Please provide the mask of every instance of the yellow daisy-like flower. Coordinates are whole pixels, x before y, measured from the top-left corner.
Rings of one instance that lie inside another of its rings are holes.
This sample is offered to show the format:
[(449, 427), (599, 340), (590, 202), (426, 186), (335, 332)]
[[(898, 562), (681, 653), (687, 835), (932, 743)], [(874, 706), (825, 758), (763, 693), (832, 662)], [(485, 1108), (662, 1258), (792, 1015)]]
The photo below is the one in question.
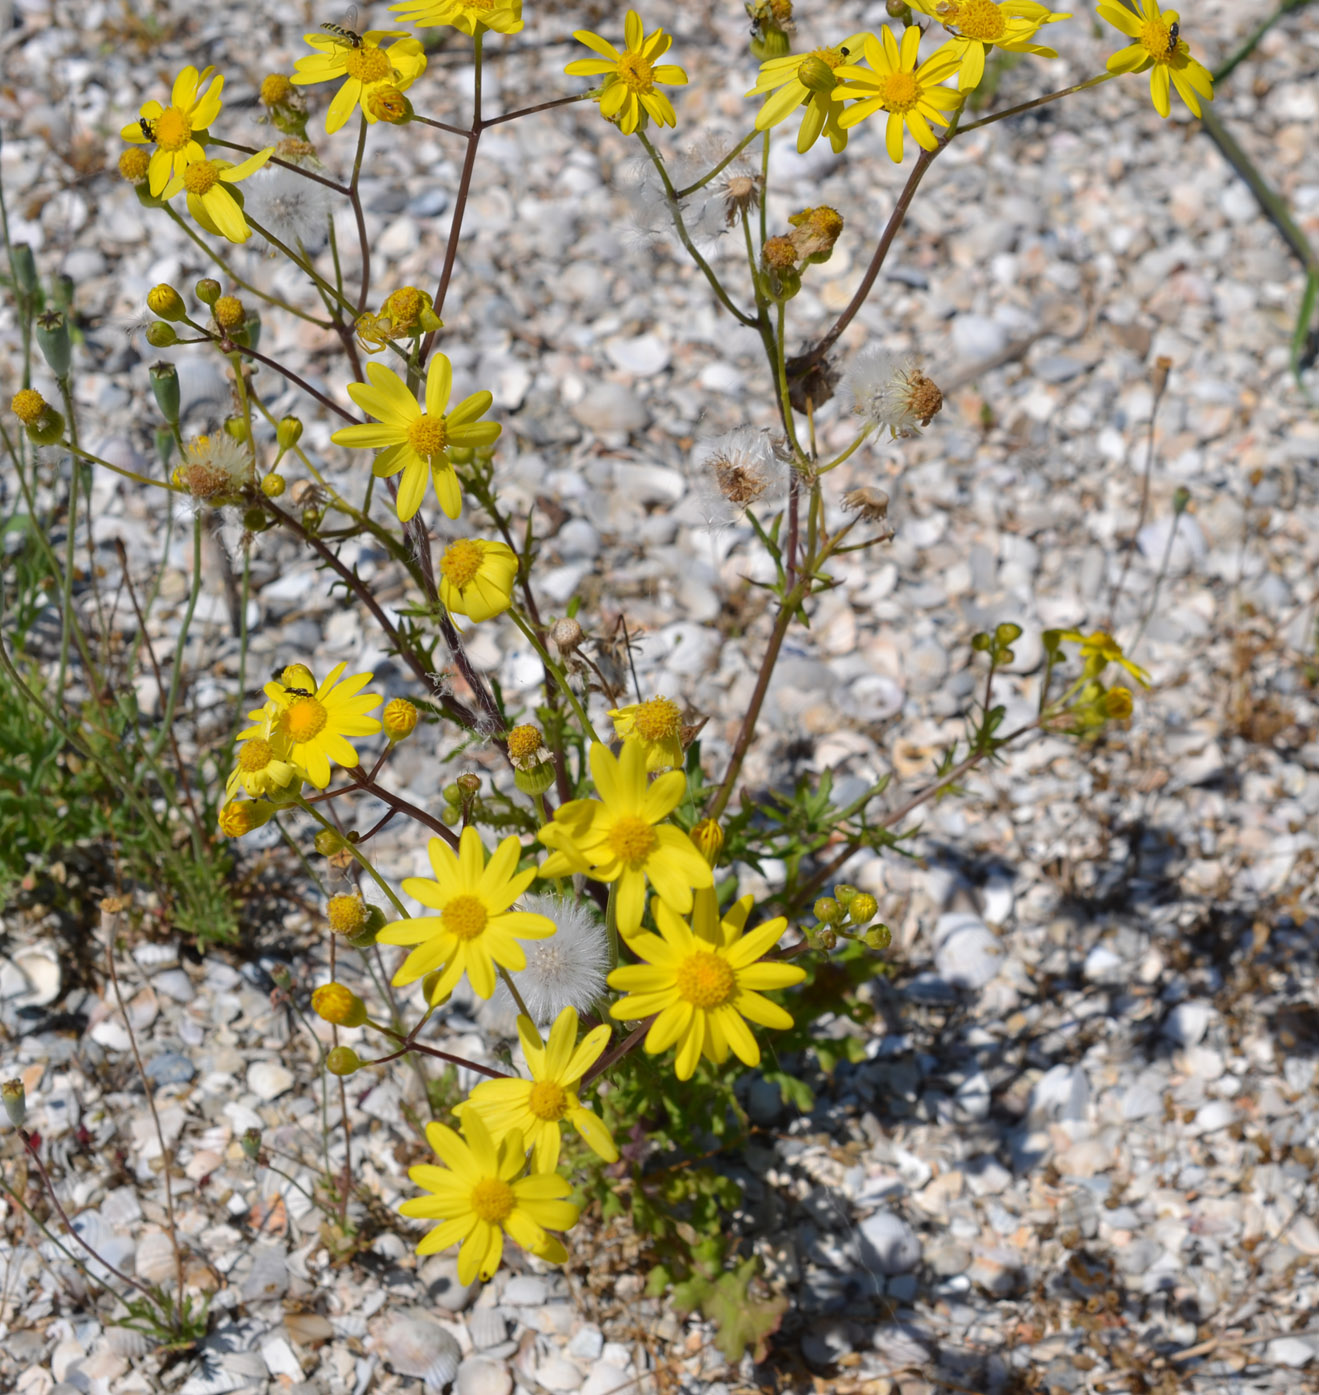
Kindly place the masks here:
[[(361, 41), (355, 44), (341, 35), (322, 33), (305, 34), (304, 39), (317, 53), (297, 60), (291, 82), (299, 86), (346, 79), (331, 102), (326, 118), (326, 133), (339, 131), (359, 105), (367, 122), (374, 125), (378, 118), (371, 108), (370, 99), (375, 91), (388, 87), (402, 93), (424, 72), (427, 62), (421, 42), (414, 37), (401, 37), (404, 31), (369, 31), (355, 37)], [(395, 42), (383, 48), (380, 40), (395, 38)]]
[(235, 243), (243, 243), (251, 237), (251, 230), (246, 221), (241, 203), (229, 187), (245, 179), (265, 165), (273, 153), (275, 147), (268, 147), (235, 166), (227, 161), (201, 159), (190, 163), (166, 185), (161, 196), (168, 200), (182, 190), (186, 190), (188, 212), (205, 230)]
[(121, 137), (135, 145), (156, 145), (148, 167), (148, 188), (153, 197), (161, 196), (167, 184), (181, 176), (187, 165), (203, 159), (207, 128), (220, 112), (224, 76), (213, 76), (215, 69), (210, 66), (200, 72), (191, 65), (182, 70), (174, 82), (168, 108), (153, 99), (140, 107), (140, 119), (122, 128)]
[(846, 147), (848, 135), (838, 122), (845, 106), (838, 90), (837, 71), (850, 60), (856, 61), (868, 36), (862, 32), (850, 36), (837, 46), (818, 48), (805, 55), (786, 55), (762, 62), (757, 83), (745, 96), (758, 96), (770, 92), (755, 119), (756, 130), (766, 130), (785, 120), (801, 107), (805, 106), (797, 141), (797, 150), (803, 154), (813, 146), (821, 134), (827, 135), (836, 154)]
[(896, 164), (903, 160), (904, 126), (910, 129), (919, 144), (926, 150), (936, 150), (938, 142), (930, 123), (947, 127), (949, 122), (943, 113), (957, 108), (961, 100), (960, 95), (939, 85), (958, 68), (962, 56), (947, 43), (917, 68), (917, 54), (922, 31), (915, 24), (904, 31), (900, 47), (887, 26), (881, 32), (881, 40), (867, 34), (863, 52), (870, 69), (848, 64), (838, 70), (837, 76), (845, 82), (837, 89), (840, 96), (862, 99), (845, 109), (838, 122), (847, 129), (881, 110), (888, 112), (885, 147)]
[(458, 1259), (458, 1278), (463, 1285), (492, 1278), (501, 1261), (505, 1234), (531, 1253), (552, 1263), (564, 1263), (567, 1249), (549, 1230), (567, 1231), (575, 1224), (581, 1211), (566, 1199), (571, 1189), (567, 1181), (555, 1174), (536, 1172), (520, 1177), (527, 1162), (522, 1136), (513, 1131), (496, 1147), (479, 1115), (472, 1110), (463, 1118), (463, 1137), (435, 1121), (426, 1126), (427, 1141), (444, 1166), (424, 1164), (409, 1168), (409, 1178), (431, 1195), (408, 1199), (398, 1209), (405, 1216), (441, 1221), (417, 1245), (417, 1254), (433, 1254), (462, 1241)]
[(522, 0), (408, 0), (408, 3), (391, 6), (391, 12), (404, 22), (420, 27), (450, 25), (473, 38), (479, 32), (489, 29), (510, 36), (523, 30)]
[(1150, 687), (1148, 672), (1127, 658), (1118, 642), (1105, 631), (1094, 631), (1087, 636), (1076, 630), (1054, 632), (1058, 640), (1077, 642), (1080, 646), (1080, 653), (1087, 677), (1096, 677), (1110, 663), (1116, 663), (1144, 687)]
[(910, 0), (913, 8), (939, 21), (955, 35), (949, 45), (959, 56), (959, 90), (966, 91), (977, 87), (983, 77), (986, 54), (991, 47), (1048, 58), (1057, 57), (1055, 50), (1031, 42), (1041, 25), (1070, 18), (1070, 13), (1054, 13), (1034, 0), (951, 0)]
[(491, 998), (496, 986), (496, 964), (510, 970), (523, 970), (527, 961), (517, 939), (543, 939), (555, 933), (555, 924), (548, 916), (510, 909), (536, 877), (535, 868), (516, 873), (521, 850), (517, 836), (504, 838), (487, 864), (485, 847), (474, 828), (463, 829), (457, 855), (441, 839), (431, 839), (427, 848), (435, 879), (407, 878), (402, 883), (403, 892), (439, 914), (391, 922), (376, 937), (380, 943), (415, 946), (391, 980), (397, 986), (407, 985), (444, 966), (431, 992), (432, 1004), (447, 996), (466, 972), (474, 991), (482, 998)]
[(365, 714), (380, 704), (380, 695), (360, 693), (373, 676), (369, 672), (342, 679), (347, 663), (338, 664), (319, 687), (290, 686), (274, 680), (263, 687), (269, 700), (263, 708), (248, 713), (256, 725), (239, 733), (240, 739), (260, 738), (282, 752), (282, 759), (299, 768), (318, 789), (326, 789), (330, 779), (330, 761), (348, 769), (358, 764), (358, 755), (347, 738), (372, 735), (381, 731), (380, 721)]
[(518, 570), (518, 559), (512, 549), (502, 542), (476, 539), (460, 539), (447, 547), (441, 559), (439, 586), (440, 598), (451, 613), (462, 615), (479, 622), (490, 619), (509, 608), (513, 586)]
[(718, 942), (694, 933), (684, 920), (658, 900), (652, 907), (661, 935), (641, 934), (627, 945), (645, 963), (618, 968), (609, 975), (609, 985), (629, 995), (611, 1007), (611, 1016), (628, 1021), (655, 1016), (644, 1044), (647, 1053), (658, 1054), (677, 1044), (675, 1071), (680, 1081), (690, 1078), (702, 1056), (720, 1065), (733, 1053), (749, 1067), (760, 1063), (760, 1049), (746, 1021), (781, 1030), (793, 1026), (792, 1016), (761, 994), (800, 982), (807, 976), (803, 968), (783, 962), (759, 962), (786, 929), (786, 918), (778, 917), (747, 933), (721, 932)]
[(1170, 85), (1174, 86), (1189, 109), (1198, 118), (1201, 114), (1200, 99), (1213, 100), (1213, 77), (1203, 65), (1191, 57), (1188, 44), (1180, 35), (1179, 13), (1174, 10), (1161, 11), (1156, 0), (1140, 0), (1140, 14), (1135, 14), (1115, 3), (1099, 3), (1098, 14), (1135, 42), (1109, 57), (1106, 68), (1113, 73), (1150, 71), (1150, 87), (1153, 104), (1162, 118), (1170, 115)]
[(651, 771), (683, 767), (682, 722), (681, 710), (673, 700), (660, 696), (641, 703), (612, 710), (608, 714), (613, 720), (616, 735), (624, 741), (640, 743), (646, 755), (646, 770)]
[(283, 758), (278, 745), (259, 736), (246, 741), (238, 751), (236, 767), (226, 782), (226, 794), (232, 800), (240, 790), (252, 798), (271, 796), (277, 799), (285, 793), (297, 794), (301, 787), (301, 773), (294, 764)]
[(668, 97), (656, 90), (655, 83), (678, 86), (689, 82), (685, 71), (677, 65), (656, 63), (671, 46), (672, 38), (661, 28), (645, 37), (641, 19), (635, 10), (628, 10), (625, 21), (625, 49), (621, 52), (601, 36), (587, 30), (574, 30), (574, 38), (597, 54), (599, 58), (574, 60), (565, 67), (565, 73), (574, 76), (605, 76), (598, 99), (602, 116), (616, 123), (624, 134), (632, 134), (650, 116), (663, 126), (676, 126), (676, 114)]
[(648, 877), (662, 901), (683, 914), (692, 908), (692, 889), (713, 885), (711, 868), (685, 832), (664, 822), (685, 795), (687, 780), (682, 771), (671, 771), (648, 782), (645, 751), (639, 742), (626, 742), (617, 758), (601, 742), (590, 745), (589, 764), (599, 800), (579, 799), (559, 806), (552, 821), (536, 835), (553, 852), (540, 867), (541, 877), (559, 877), (580, 872), (600, 881), (617, 882), (617, 922), (620, 933), (627, 937), (639, 931), (645, 907), (645, 885)]
[(599, 1025), (577, 1043), (578, 1015), (572, 1006), (564, 1008), (551, 1028), (548, 1043), (544, 1042), (527, 1016), (518, 1017), (519, 1038), (532, 1079), (485, 1080), (476, 1086), (467, 1100), (454, 1111), (461, 1117), (476, 1113), (497, 1141), (517, 1130), (533, 1153), (532, 1166), (537, 1172), (554, 1172), (561, 1151), (561, 1122), (571, 1123), (592, 1150), (607, 1163), (617, 1161), (619, 1154), (605, 1125), (592, 1111), (580, 1103), (577, 1093), (583, 1075), (608, 1046), (611, 1028)]
[(335, 443), (351, 447), (385, 447), (375, 459), (372, 472), (379, 478), (403, 472), (396, 503), (399, 520), (407, 522), (416, 514), (424, 497), (428, 475), (432, 478), (441, 509), (451, 519), (461, 512), (462, 492), (448, 452), (454, 447), (490, 446), (501, 434), (500, 424), (476, 420), (491, 407), (493, 396), (488, 390), (469, 395), (451, 411), (445, 413), (452, 391), (452, 368), (449, 358), (438, 352), (430, 359), (423, 408), (396, 372), (376, 362), (365, 365), (369, 383), (351, 383), (347, 391), (354, 402), (380, 424), (363, 423), (339, 429), (331, 437)]

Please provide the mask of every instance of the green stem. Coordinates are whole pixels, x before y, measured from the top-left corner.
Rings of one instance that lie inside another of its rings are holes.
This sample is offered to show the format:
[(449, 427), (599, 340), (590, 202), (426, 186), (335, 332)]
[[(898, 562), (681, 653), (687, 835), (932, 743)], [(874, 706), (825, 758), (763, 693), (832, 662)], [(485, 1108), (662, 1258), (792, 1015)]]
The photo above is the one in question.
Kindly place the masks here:
[(522, 997), (509, 971), (502, 964), (499, 968), (499, 973), (513, 998), (521, 1015), (535, 1022)]
[(676, 191), (674, 197), (680, 200), (688, 197), (705, 186), (733, 162), (760, 133), (754, 130), (745, 137), (702, 178), (680, 190)]
[(599, 738), (586, 713), (567, 680), (567, 676), (551, 657), (534, 630), (515, 607), (511, 607), (507, 613), (539, 655), (545, 668), (553, 674), (577, 716), (584, 735), (592, 742), (599, 742)]
[(669, 200), (670, 213), (682, 244), (704, 275), (720, 302), (730, 314), (747, 326), (754, 326), (757, 321), (734, 304), (713, 270), (695, 247), (687, 230), (672, 182), (658, 152), (642, 130), (638, 129), (636, 135), (658, 172)]

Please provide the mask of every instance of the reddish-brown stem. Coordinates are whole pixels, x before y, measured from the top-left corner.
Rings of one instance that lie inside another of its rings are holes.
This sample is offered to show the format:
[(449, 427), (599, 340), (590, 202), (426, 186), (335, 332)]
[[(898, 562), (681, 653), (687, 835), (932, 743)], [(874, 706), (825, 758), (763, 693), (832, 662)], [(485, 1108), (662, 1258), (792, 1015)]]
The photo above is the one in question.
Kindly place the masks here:
[(656, 1017), (652, 1016), (647, 1018), (634, 1028), (624, 1040), (608, 1050), (588, 1069), (582, 1079), (582, 1085), (588, 1084), (638, 1046), (643, 1040)]
[(804, 354), (790, 361), (788, 367), (790, 377), (800, 377), (824, 357), (868, 298), (896, 235), (903, 223), (917, 189), (929, 167), (946, 142), (942, 142), (934, 151), (922, 149), (877, 244), (864, 276), (851, 300), (825, 335)]
[(436, 1058), (493, 1079), (502, 1079), (509, 1078), (505, 1073), (469, 1060), (417, 1042), (410, 1035), (406, 1036), (391, 1029), (378, 1027), (381, 1033), (403, 1043), (400, 1049), (386, 1056), (365, 1062), (368, 1065), (379, 1065), (395, 1060), (413, 1051)]
[(431, 829), (454, 849), (458, 847), (458, 837), (444, 824), (415, 805), (376, 783), (358, 767), (352, 767), (348, 771), (358, 788), (384, 803), (397, 813), (402, 813)]
[(477, 714), (456, 699), (438, 691), (428, 670), (412, 649), (404, 643), (402, 637), (368, 589), (323, 541), (304, 527), (298, 519), (282, 509), (273, 501), (262, 495), (260, 501), (265, 508), (282, 523), (302, 538), (337, 574), (370, 612), (385, 634), (425, 688), (432, 693), (445, 714), (466, 730), (474, 730), (478, 721)]
[(357, 424), (357, 418), (341, 406), (298, 375), (274, 360), (254, 349), (233, 343), (224, 352), (232, 351), (272, 369), (333, 412), (351, 424)]
[(31, 1160), (43, 1182), (53, 1207), (63, 1223), (66, 1230), (93, 1259), (126, 1285), (136, 1289), (149, 1299), (153, 1305), (157, 1302), (157, 1295), (136, 1279), (122, 1272), (97, 1252), (82, 1236), (73, 1225), (59, 1199), (52, 1182), (40, 1158), (38, 1150), (31, 1134), (20, 1126), (18, 1132)]

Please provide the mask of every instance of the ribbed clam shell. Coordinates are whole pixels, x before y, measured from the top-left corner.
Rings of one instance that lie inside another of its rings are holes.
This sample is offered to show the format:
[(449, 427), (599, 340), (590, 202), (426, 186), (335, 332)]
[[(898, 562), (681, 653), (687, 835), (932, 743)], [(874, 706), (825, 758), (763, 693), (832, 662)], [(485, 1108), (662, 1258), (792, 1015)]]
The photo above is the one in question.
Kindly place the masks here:
[(491, 1307), (482, 1307), (472, 1310), (467, 1316), (467, 1323), (474, 1347), (482, 1350), (498, 1345), (507, 1339), (507, 1322), (498, 1309)]

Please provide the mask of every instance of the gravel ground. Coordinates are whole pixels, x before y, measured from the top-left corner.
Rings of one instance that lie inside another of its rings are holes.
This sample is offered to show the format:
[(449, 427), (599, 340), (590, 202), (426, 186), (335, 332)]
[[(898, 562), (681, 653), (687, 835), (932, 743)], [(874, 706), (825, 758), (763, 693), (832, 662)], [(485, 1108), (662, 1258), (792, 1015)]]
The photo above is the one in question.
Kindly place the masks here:
[[(1053, 736), (1023, 746), (925, 814), (912, 858), (858, 857), (846, 878), (879, 895), (897, 973), (874, 984), (863, 1060), (824, 1077), (789, 1057), (820, 1097), (804, 1117), (756, 1078), (747, 1090), (757, 1141), (727, 1163), (748, 1193), (735, 1221), (791, 1304), (768, 1364), (728, 1369), (704, 1326), (645, 1299), (627, 1238), (595, 1231), (566, 1272), (514, 1260), (485, 1288), (463, 1289), (451, 1254), (418, 1261), (408, 1229), (384, 1225), (357, 1263), (336, 1266), (309, 1201), (284, 1178), (244, 1161), (238, 1138), (258, 1126), (302, 1185), (316, 1174), (320, 1085), (310, 1038), (270, 990), (281, 965), (308, 987), (326, 975), (317, 918), (295, 909), (250, 960), (137, 943), (118, 965), (166, 1135), (178, 1154), (175, 1193), (192, 1282), (211, 1293), (218, 1320), (201, 1349), (171, 1362), (105, 1320), (74, 1268), (6, 1202), (0, 1275), (0, 1385), (23, 1393), (458, 1390), (462, 1395), (706, 1391), (1232, 1392), (1319, 1389), (1319, 1015), (1314, 964), (1319, 750), (1313, 664), (1319, 555), (1319, 422), (1287, 368), (1302, 271), (1249, 192), (1183, 110), (1161, 122), (1137, 77), (959, 139), (928, 176), (874, 296), (843, 337), (844, 359), (868, 341), (919, 354), (949, 399), (926, 435), (861, 452), (836, 473), (839, 489), (878, 483), (891, 495), (892, 545), (838, 564), (839, 585), (785, 651), (747, 778), (759, 784), (832, 769), (843, 794), (891, 773), (894, 805), (923, 783), (972, 701), (971, 634), (1006, 619), (1027, 630), (999, 694), (1010, 723), (1034, 711), (1043, 627), (1112, 627), (1152, 674), (1129, 727), (1088, 750)], [(583, 106), (500, 127), (483, 141), (444, 338), (460, 391), (493, 388), (504, 499), (539, 511), (546, 607), (581, 594), (599, 631), (626, 613), (643, 692), (665, 691), (710, 717), (703, 746), (716, 769), (747, 703), (768, 621), (748, 580), (765, 576), (749, 529), (704, 527), (696, 443), (735, 425), (769, 425), (754, 339), (730, 327), (672, 239), (652, 235), (630, 143)], [(17, 2), (5, 38), (3, 175), (13, 236), (74, 277), (86, 328), (78, 385), (90, 450), (126, 466), (152, 470), (143, 305), (149, 287), (205, 273), (197, 252), (114, 175), (118, 128), (187, 61), (221, 66), (230, 133), (254, 139), (255, 87), (322, 15), (158, 3), (148, 16), (125, 7)], [(66, 1206), (108, 1259), (149, 1281), (170, 1283), (158, 1146), (113, 996), (74, 971), (49, 914), (7, 914), (0, 969), (4, 1077), (21, 1076)], [(1222, 88), (1213, 109), (1319, 243), (1319, 171), (1313, 155), (1319, 20), (1305, 9), (1278, 25)], [(902, 179), (867, 126), (842, 156), (775, 145), (770, 223), (823, 200), (843, 211), (848, 230), (791, 308), (803, 340), (846, 304)], [(372, 135), (364, 184), (375, 286), (434, 283), (463, 150), (458, 139), (418, 128)], [(294, 656), (374, 670), (391, 695), (409, 691), (364, 619), (330, 596), (308, 553), (266, 535), (254, 554), (252, 673)], [(752, 113), (741, 8), (649, 8), (691, 76), (665, 149), (727, 145)], [(487, 100), (517, 106), (567, 91), (568, 31), (608, 16), (530, 3), (525, 34), (494, 51)], [(404, 1076), (356, 1095), (354, 1149), (385, 1215), (409, 1189), (393, 1158), (408, 1132)], [(1095, 73), (1114, 44), (1082, 15), (1049, 33), (1061, 56), (1003, 72), (1000, 106)], [(103, 476), (95, 529), (112, 589), (118, 537), (145, 568), (160, 531), (145, 499)], [(198, 701), (233, 699), (238, 654), (222, 586), (206, 591), (188, 651), (210, 686)], [(1212, 0), (1185, 18), (1183, 34), (1212, 68), (1271, 11)], [(261, 347), (333, 393), (344, 383), (321, 338), (269, 315)], [(413, 95), (439, 118), (462, 123), (472, 70), (451, 42)], [(518, 694), (536, 674), (516, 631), (496, 622), (473, 635), (473, 659)], [(218, 369), (177, 353), (191, 425), (214, 425), (228, 394)], [(880, 25), (883, 7), (813, 5), (798, 13), (806, 43)], [(162, 643), (181, 623), (188, 542), (177, 541), (157, 614)], [(389, 877), (422, 870), (422, 831), (399, 827), (377, 849)], [(245, 277), (288, 295), (296, 284), (254, 241), (234, 261)], [(452, 772), (421, 763), (398, 774), (408, 798), (433, 805)], [(1152, 369), (1171, 359), (1142, 514)], [(480, 1024), (455, 1010), (436, 1042), (488, 1054)], [(311, 421), (305, 436), (337, 481), (361, 470)], [(365, 548), (356, 559), (389, 605), (405, 592)], [(850, 438), (845, 412), (830, 405), (818, 422), (827, 445)], [(5, 382), (19, 372), (9, 312), (0, 332)], [(334, 174), (352, 158), (347, 136), (322, 147)], [(2, 1147), (7, 1182), (23, 1165), (12, 1133)]]

